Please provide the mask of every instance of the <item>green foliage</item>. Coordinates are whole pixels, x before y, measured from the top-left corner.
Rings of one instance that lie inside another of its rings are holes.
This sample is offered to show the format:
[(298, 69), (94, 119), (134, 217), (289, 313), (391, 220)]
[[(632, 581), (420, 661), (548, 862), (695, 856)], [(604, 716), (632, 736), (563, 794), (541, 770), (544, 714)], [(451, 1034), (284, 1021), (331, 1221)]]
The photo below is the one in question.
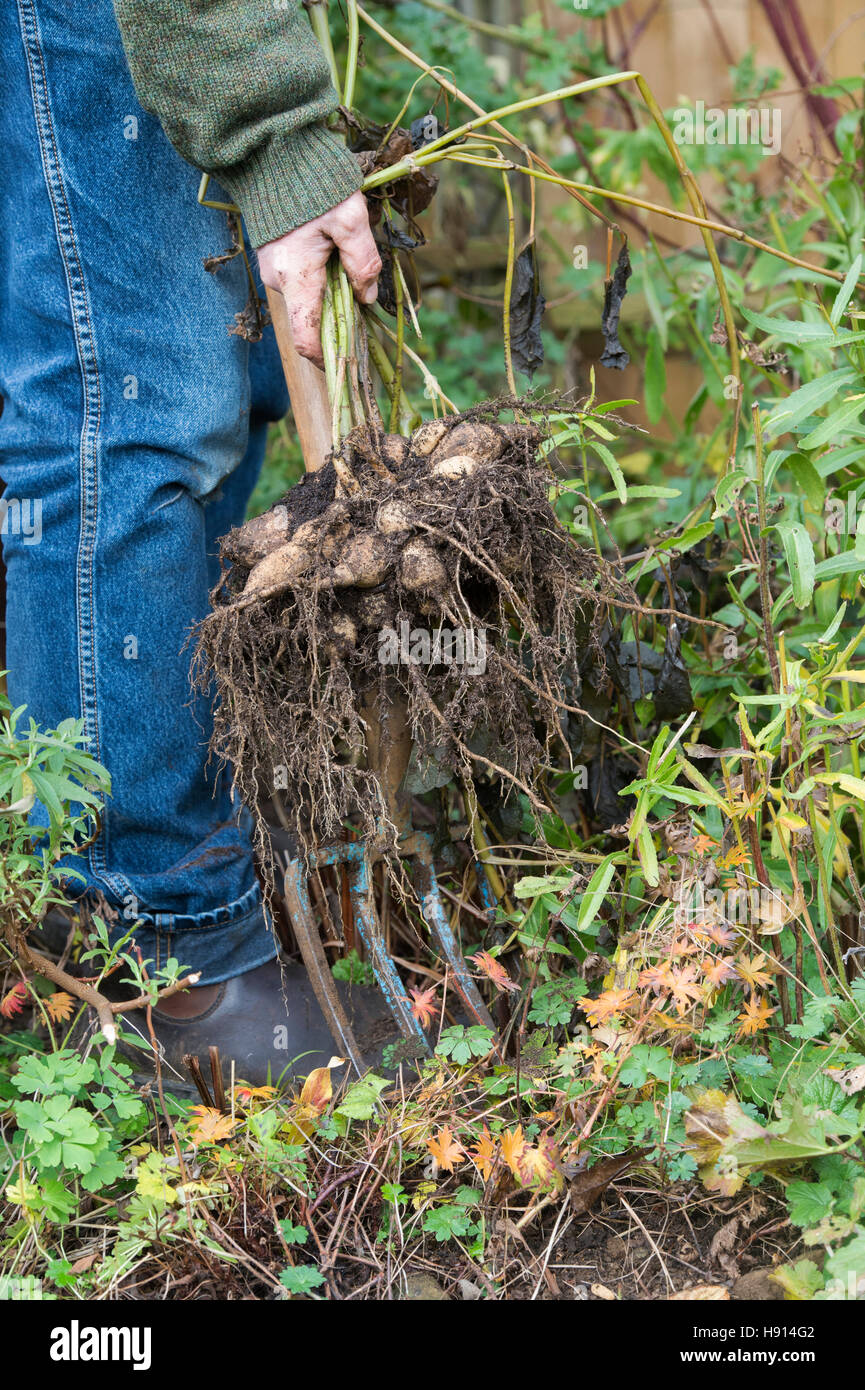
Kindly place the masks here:
[(371, 1119), (375, 1113), (381, 1094), (390, 1084), (384, 1079), (369, 1072), (349, 1087), (336, 1110), (336, 1114), (350, 1120), (365, 1121)]
[(375, 986), (375, 974), (370, 963), (360, 958), (356, 950), (353, 948), (342, 957), (333, 962), (332, 971), (334, 978), (352, 984), (361, 984), (367, 986)]
[(443, 1030), (435, 1051), (437, 1056), (447, 1057), (457, 1065), (467, 1065), (474, 1059), (485, 1056), (490, 1050), (493, 1044), (493, 1036), (489, 1029), (480, 1025), (465, 1026), (456, 1025)]
[[(70, 1049), (22, 1058), (13, 1077), (0, 1083), (7, 1095), (18, 1095), (10, 1107), (17, 1123), (11, 1139), (11, 1153), (18, 1165), (19, 1177), (7, 1186), (6, 1197), (31, 1217), (57, 1222), (74, 1211), (78, 1197), (68, 1185), (77, 1183), (88, 1193), (111, 1187), (124, 1173), (123, 1149), (130, 1139), (145, 1132), (150, 1117), (130, 1083), (132, 1068), (115, 1056), (115, 1047), (107, 1047), (100, 1054), (83, 1059)], [(32, 1173), (32, 1180), (19, 1175)]]
[(279, 1281), (290, 1293), (302, 1295), (307, 1294), (320, 1287), (325, 1283), (324, 1277), (316, 1267), (311, 1265), (304, 1266), (291, 1266), (282, 1270), (279, 1275)]
[[(78, 845), (92, 833), (100, 806), (111, 788), (108, 773), (83, 747), (83, 721), (66, 719), (54, 730), (42, 731), (31, 718), (25, 730), (21, 727), (25, 706), (14, 709), (0, 690), (0, 898), (0, 924), (13, 921), (38, 922), (50, 906), (64, 901), (59, 860), (75, 852)], [(66, 876), (81, 877), (67, 868)]]
[(473, 1214), (481, 1202), (481, 1194), (473, 1188), (463, 1185), (456, 1190), (453, 1201), (435, 1205), (426, 1214), (423, 1221), (423, 1230), (434, 1237), (438, 1244), (453, 1239), (462, 1243), (483, 1241), (483, 1221)]

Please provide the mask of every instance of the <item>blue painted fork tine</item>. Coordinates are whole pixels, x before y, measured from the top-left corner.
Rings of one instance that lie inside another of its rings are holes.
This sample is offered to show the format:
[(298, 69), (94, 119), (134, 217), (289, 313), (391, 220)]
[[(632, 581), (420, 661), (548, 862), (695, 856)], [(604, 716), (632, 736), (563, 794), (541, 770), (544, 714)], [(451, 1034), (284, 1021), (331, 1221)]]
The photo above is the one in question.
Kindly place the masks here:
[(355, 928), (363, 940), (373, 970), (386, 1001), (404, 1036), (413, 1039), (429, 1054), (431, 1049), (420, 1024), (412, 1013), (410, 1001), (395, 965), (385, 947), (375, 906), (368, 858), (364, 856), (355, 860), (348, 866), (349, 888)]
[[(312, 851), (305, 865), (295, 860), (286, 876), (295, 916), (305, 925), (307, 937), (314, 933), (314, 923), (300, 879), (307, 869), (340, 862), (346, 865), (354, 926), (364, 944), (373, 972), (387, 1004), (404, 1037), (413, 1040), (429, 1055), (430, 1047), (419, 1021), (414, 1017), (410, 1000), (394, 963), (386, 949), (375, 904), (369, 854), (363, 842), (355, 841), (326, 845)], [(410, 832), (399, 845), (400, 853), (419, 862), (418, 885), (421, 913), (450, 971), (457, 993), (474, 1021), (496, 1033), (495, 1026), (467, 966), (450, 925), (440, 896), (430, 844), (426, 836)], [(336, 1033), (345, 1037), (345, 1030), (329, 999), (328, 1016)], [(308, 942), (301, 942), (308, 968), (316, 982), (316, 972), (312, 970), (313, 952)]]
[(421, 866), (420, 898), (422, 915), (445, 958), (451, 970), (457, 991), (464, 1004), (477, 1023), (486, 1027), (495, 1033), (495, 1025), (470, 974), (448, 921), (440, 895), (431, 851), (426, 841), (418, 835), (413, 851)]

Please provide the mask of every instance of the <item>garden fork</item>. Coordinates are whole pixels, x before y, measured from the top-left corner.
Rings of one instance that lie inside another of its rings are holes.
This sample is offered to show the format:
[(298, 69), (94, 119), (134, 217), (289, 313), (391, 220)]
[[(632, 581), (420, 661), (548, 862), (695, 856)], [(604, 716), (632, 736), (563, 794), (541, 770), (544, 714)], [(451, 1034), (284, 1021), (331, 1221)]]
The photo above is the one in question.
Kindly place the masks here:
[[(344, 866), (353, 927), (363, 942), (378, 985), (403, 1036), (414, 1043), (420, 1053), (430, 1054), (430, 1047), (386, 944), (374, 899), (373, 864), (384, 859), (382, 847), (357, 841), (329, 843), (287, 862), (284, 883), (284, 895), (292, 925), (310, 980), (336, 1043), (359, 1072), (364, 1070), (364, 1059), (347, 1018), (322, 945), (308, 887), (308, 875), (330, 864)], [(400, 790), (412, 747), (405, 703), (395, 697), (383, 706), (369, 702), (365, 710), (368, 762), (382, 786), (388, 814), (399, 833), (397, 853), (411, 862), (422, 916), (450, 972), (453, 983), (467, 1013), (476, 1022), (494, 1031), (493, 1022), (467, 967), (447, 917), (438, 886), (430, 837), (411, 828), (409, 799)], [(321, 467), (331, 447), (331, 411), (324, 374), (297, 353), (292, 341), (285, 303), (280, 293), (266, 291), (307, 471)]]

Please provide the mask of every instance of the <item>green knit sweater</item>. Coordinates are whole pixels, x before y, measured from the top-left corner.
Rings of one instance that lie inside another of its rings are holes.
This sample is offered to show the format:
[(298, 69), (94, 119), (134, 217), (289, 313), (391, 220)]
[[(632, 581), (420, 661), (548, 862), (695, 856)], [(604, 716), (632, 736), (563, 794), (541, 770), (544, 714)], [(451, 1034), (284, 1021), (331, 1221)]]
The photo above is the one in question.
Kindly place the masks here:
[(362, 185), (358, 166), (341, 141), (322, 124), (338, 103), (325, 57), (297, 0), (113, 0), (137, 95), (143, 106), (157, 116), (174, 147), (194, 166), (213, 174), (242, 211), (252, 243), (257, 247), (282, 235), (341, 202)]

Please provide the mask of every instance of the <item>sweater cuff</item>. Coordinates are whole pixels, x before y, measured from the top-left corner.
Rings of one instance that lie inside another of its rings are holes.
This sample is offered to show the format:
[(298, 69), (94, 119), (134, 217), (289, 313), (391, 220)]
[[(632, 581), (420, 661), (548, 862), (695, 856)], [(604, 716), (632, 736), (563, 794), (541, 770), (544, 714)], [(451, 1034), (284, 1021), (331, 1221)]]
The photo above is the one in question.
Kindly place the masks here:
[(363, 178), (359, 165), (341, 140), (320, 124), (313, 124), (273, 138), (258, 148), (240, 165), (214, 171), (219, 182), (241, 209), (252, 245), (257, 248), (284, 235), (342, 202), (362, 186)]

